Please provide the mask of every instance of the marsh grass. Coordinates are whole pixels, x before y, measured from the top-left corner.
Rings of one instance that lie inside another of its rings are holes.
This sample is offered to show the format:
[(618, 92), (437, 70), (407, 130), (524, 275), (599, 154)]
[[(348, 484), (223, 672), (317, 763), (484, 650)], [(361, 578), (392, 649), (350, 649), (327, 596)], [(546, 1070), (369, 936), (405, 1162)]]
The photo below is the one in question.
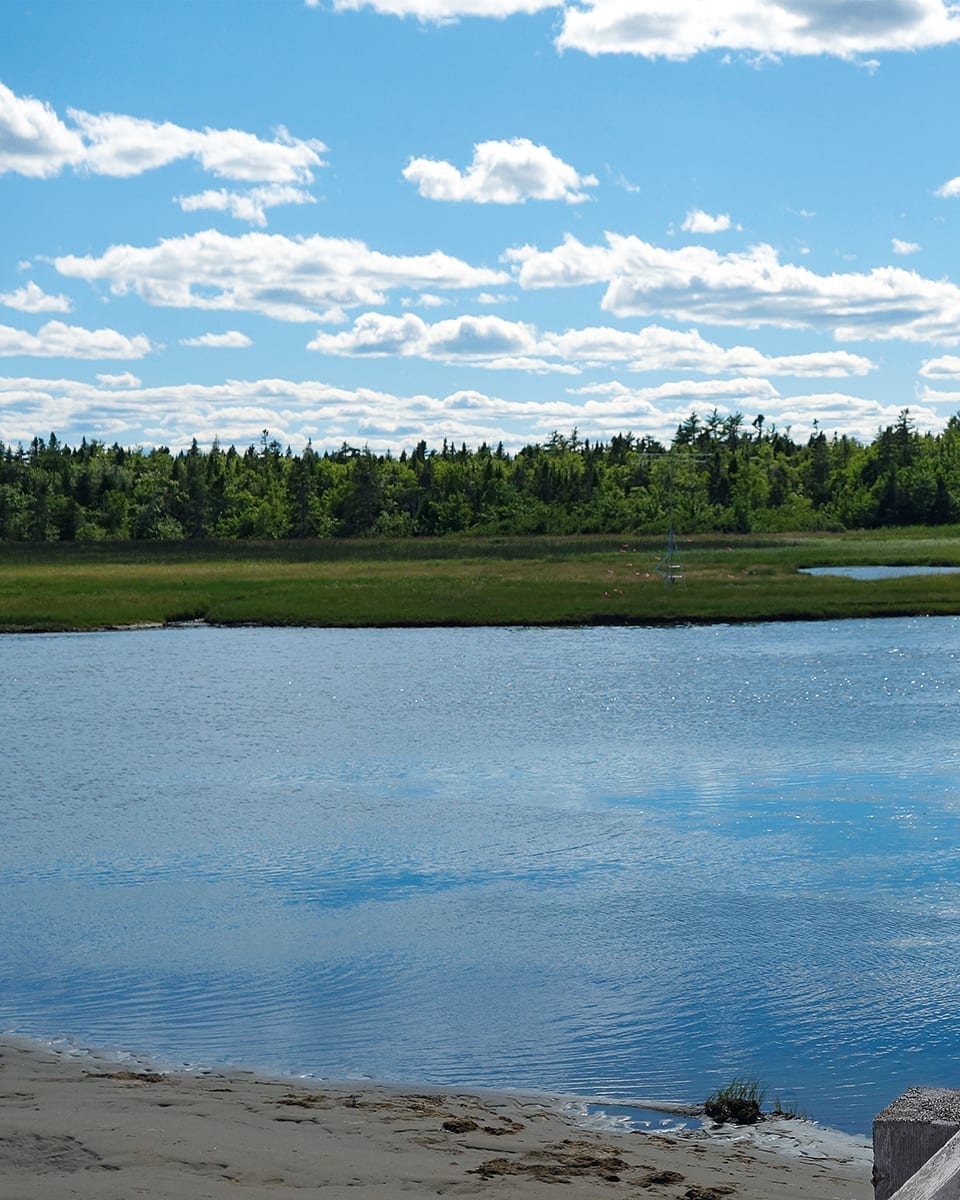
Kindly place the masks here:
[(774, 1098), (769, 1115), (776, 1118), (797, 1119), (808, 1119), (799, 1107), (794, 1101), (784, 1101), (778, 1096)]
[(662, 539), (541, 538), (269, 543), (128, 543), (113, 545), (0, 545), (0, 630), (67, 630), (203, 619), (211, 622), (335, 626), (648, 624), (806, 619), (960, 613), (960, 576), (915, 576), (871, 582), (797, 573), (805, 566), (887, 564), (960, 565), (960, 529), (888, 531), (868, 534), (745, 537), (713, 536), (680, 540), (684, 581), (667, 586), (654, 569), (663, 551)]
[(709, 1118), (719, 1124), (754, 1124), (761, 1119), (765, 1091), (758, 1080), (751, 1078), (735, 1078), (728, 1085), (715, 1091), (708, 1096), (704, 1105), (704, 1111)]
[(736, 1077), (725, 1086), (711, 1093), (704, 1103), (704, 1114), (718, 1124), (754, 1124), (765, 1118), (795, 1118), (801, 1115), (796, 1103), (785, 1102), (777, 1095), (768, 1110), (763, 1109), (766, 1098), (766, 1090), (759, 1079), (752, 1077)]

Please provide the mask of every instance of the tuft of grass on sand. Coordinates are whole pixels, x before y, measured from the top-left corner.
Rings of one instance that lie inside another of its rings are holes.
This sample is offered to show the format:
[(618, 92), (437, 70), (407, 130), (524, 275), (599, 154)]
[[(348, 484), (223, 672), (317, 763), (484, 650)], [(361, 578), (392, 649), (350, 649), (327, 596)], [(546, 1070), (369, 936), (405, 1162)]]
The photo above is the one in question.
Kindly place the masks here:
[(705, 1114), (718, 1125), (730, 1123), (739, 1125), (756, 1124), (761, 1118), (765, 1092), (758, 1080), (751, 1078), (735, 1078), (728, 1084), (710, 1094), (704, 1104)]

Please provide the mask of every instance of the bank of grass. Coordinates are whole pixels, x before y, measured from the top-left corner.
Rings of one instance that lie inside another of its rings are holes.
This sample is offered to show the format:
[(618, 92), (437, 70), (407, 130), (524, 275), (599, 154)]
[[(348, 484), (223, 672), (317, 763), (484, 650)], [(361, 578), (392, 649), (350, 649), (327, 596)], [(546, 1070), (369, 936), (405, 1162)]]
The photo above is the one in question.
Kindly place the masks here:
[(667, 586), (655, 569), (664, 549), (665, 538), (505, 538), (226, 543), (0, 545), (0, 630), (78, 630), (202, 619), (213, 623), (336, 626), (646, 624), (807, 619), (960, 613), (960, 576), (914, 576), (874, 583), (798, 573), (806, 565), (960, 565), (960, 527), (835, 535), (701, 536), (679, 540), (683, 580)]

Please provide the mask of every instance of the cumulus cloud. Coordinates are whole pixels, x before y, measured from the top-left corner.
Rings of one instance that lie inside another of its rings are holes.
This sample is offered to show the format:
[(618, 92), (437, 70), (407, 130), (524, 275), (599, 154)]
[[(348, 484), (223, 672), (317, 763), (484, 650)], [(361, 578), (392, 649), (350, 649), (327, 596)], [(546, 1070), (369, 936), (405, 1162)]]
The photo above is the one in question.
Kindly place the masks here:
[(129, 388), (137, 388), (141, 386), (142, 382), (140, 378), (130, 372), (116, 373), (118, 374), (98, 373), (96, 376), (97, 381), (104, 387)]
[(57, 321), (50, 321), (43, 325), (36, 334), (0, 324), (0, 356), (60, 357), (82, 359), (100, 359), (107, 358), (140, 359), (153, 349), (149, 339), (140, 334), (130, 338), (112, 329), (91, 330)]
[(247, 348), (253, 344), (251, 338), (239, 331), (228, 331), (223, 333), (209, 333), (189, 338), (180, 338), (180, 344), (189, 347), (218, 348)]
[(697, 330), (677, 331), (653, 325), (637, 332), (598, 327), (547, 335), (548, 343), (565, 357), (591, 366), (606, 362), (625, 361), (632, 371), (641, 372), (672, 370), (691, 370), (706, 374), (737, 374), (745, 376), (840, 377), (867, 375), (876, 366), (868, 358), (843, 351), (831, 351), (789, 355), (766, 355), (752, 347), (740, 345), (724, 348), (703, 338)]
[(72, 302), (65, 294), (51, 295), (46, 293), (31, 280), (25, 286), (8, 293), (0, 293), (0, 304), (27, 313), (56, 312), (66, 313), (72, 310)]
[(265, 227), (267, 223), (266, 209), (283, 205), (299, 205), (316, 203), (315, 196), (302, 188), (281, 184), (271, 184), (241, 192), (224, 189), (210, 189), (200, 193), (176, 197), (176, 201), (184, 212), (207, 210), (227, 212), (236, 219), (247, 221), (259, 227)]
[(920, 369), (920, 375), (927, 378), (938, 379), (949, 379), (960, 378), (960, 357), (951, 355), (944, 355), (924, 362)]
[(919, 251), (921, 247), (920, 243), (905, 241), (895, 237), (891, 241), (893, 252), (899, 255), (904, 256), (913, 254)]
[[(629, 429), (646, 433), (649, 426), (654, 425), (671, 437), (678, 424), (692, 412), (705, 416), (715, 409), (723, 415), (744, 409), (770, 409), (780, 394), (767, 379), (734, 378), (729, 380), (698, 380), (682, 379), (645, 387), (628, 386), (618, 381), (566, 390), (569, 396), (586, 398), (575, 403), (567, 402), (570, 417), (579, 412), (583, 421), (600, 430), (607, 436)], [(618, 425), (618, 418), (629, 417), (629, 425)]]
[[(923, 386), (917, 390), (917, 400), (923, 404), (946, 406), (950, 408), (952, 414), (955, 414), (960, 403), (960, 390), (953, 390), (949, 391), (932, 388), (928, 386)], [(915, 410), (915, 404), (911, 402), (909, 415), (913, 418)]]
[(329, 355), (418, 357), (437, 361), (470, 363), (491, 368), (504, 367), (523, 369), (573, 371), (568, 364), (561, 362), (550, 363), (536, 355), (541, 344), (534, 327), (521, 322), (510, 322), (494, 315), (462, 316), (428, 324), (412, 312), (399, 317), (370, 312), (357, 318), (352, 329), (334, 334), (318, 334), (307, 347)]
[[(839, 392), (821, 392), (784, 395), (766, 380), (733, 379), (728, 381), (681, 381), (649, 388), (632, 388), (615, 381), (608, 384), (571, 390), (569, 394), (586, 397), (599, 396), (610, 405), (604, 425), (608, 435), (618, 431), (607, 422), (616, 411), (636, 416), (632, 425), (619, 426), (643, 434), (659, 419), (664, 432), (657, 436), (668, 441), (679, 423), (692, 412), (704, 420), (716, 409), (723, 417), (738, 412), (762, 412), (767, 422), (789, 431), (795, 440), (805, 440), (815, 431), (844, 433), (864, 442), (872, 442), (878, 428), (895, 424), (903, 406), (881, 404), (874, 400)], [(946, 418), (930, 405), (911, 406), (910, 412), (921, 432), (939, 432), (946, 425)], [(587, 400), (582, 410), (583, 416), (578, 426), (581, 432), (592, 425), (591, 415), (597, 411)]]
[(376, 12), (441, 24), (465, 17), (499, 18), (551, 8), (562, 8), (562, 22), (555, 44), (560, 51), (574, 49), (593, 55), (612, 53), (683, 61), (707, 52), (742, 54), (750, 59), (829, 55), (856, 62), (872, 71), (877, 67), (876, 53), (914, 50), (950, 44), (960, 40), (960, 21), (955, 4), (942, 0), (587, 0), (564, 4), (562, 0), (333, 0), (337, 11), (369, 8)]
[(93, 114), (69, 108), (67, 125), (46, 102), (18, 95), (0, 83), (0, 174), (7, 172), (41, 178), (56, 176), (67, 166), (94, 174), (118, 177), (135, 176), (182, 159), (193, 159), (214, 176), (251, 182), (299, 184), (311, 183), (315, 170), (325, 164), (321, 156), (327, 147), (317, 139), (296, 139), (282, 126), (269, 141), (243, 130), (187, 129), (170, 122), (158, 122), (121, 114)]
[(54, 429), (63, 440), (78, 442), (94, 426), (101, 437), (126, 444), (165, 445), (175, 450), (188, 448), (194, 436), (201, 445), (209, 445), (216, 436), (223, 445), (257, 443), (264, 427), (282, 443), (301, 448), (309, 437), (316, 448), (336, 448), (346, 441), (382, 450), (412, 447), (422, 438), (438, 446), (445, 436), (475, 444), (489, 439), (518, 447), (529, 438), (529, 426), (523, 433), (510, 431), (511, 419), (521, 424), (537, 409), (535, 405), (516, 404), (478, 393), (458, 392), (436, 396), (421, 394), (406, 396), (364, 388), (348, 389), (318, 381), (282, 379), (231, 380), (213, 385), (182, 382), (161, 386), (102, 387), (81, 380), (0, 377), (0, 440), (9, 443), (29, 440), (37, 429)]
[(688, 212), (682, 225), (684, 231), (700, 234), (710, 234), (727, 231), (731, 228), (731, 221), (728, 214), (720, 214), (713, 216), (701, 210), (696, 210)]
[[(923, 404), (928, 405), (947, 406), (955, 413), (960, 405), (960, 390), (954, 390), (950, 391), (932, 388), (927, 385), (917, 390), (917, 400)], [(914, 418), (915, 404), (911, 402), (910, 409), (910, 418)]]
[(946, 182), (937, 189), (935, 194), (942, 198), (952, 198), (960, 196), (960, 176), (953, 178)]
[[(264, 427), (283, 444), (301, 448), (310, 437), (315, 448), (335, 448), (345, 442), (396, 452), (424, 440), (436, 447), (445, 438), (473, 446), (501, 441), (513, 451), (533, 439), (544, 440), (555, 430), (578, 428), (582, 436), (605, 439), (626, 430), (668, 441), (692, 408), (705, 418), (711, 412), (758, 411), (797, 438), (809, 437), (814, 417), (825, 432), (837, 431), (871, 441), (878, 428), (895, 423), (900, 409), (837, 392), (785, 396), (764, 379), (739, 378), (723, 381), (680, 380), (650, 388), (630, 388), (616, 382), (538, 399), (514, 399), (467, 388), (439, 395), (406, 395), (361, 388), (347, 389), (314, 380), (254, 379), (203, 385), (185, 381), (159, 386), (105, 386), (64, 378), (0, 377), (0, 439), (9, 444), (32, 439), (37, 429), (54, 429), (63, 440), (76, 443), (94, 426), (101, 437), (125, 444), (166, 445), (175, 450), (188, 448), (194, 436), (202, 446), (218, 437), (222, 445), (257, 443)], [(946, 421), (933, 406), (911, 402), (911, 414), (921, 431), (942, 429)]]
[(0, 82), (0, 174), (8, 171), (35, 178), (44, 178), (56, 175), (67, 165), (77, 165), (82, 161), (85, 151), (83, 140), (77, 131), (68, 129), (49, 104), (36, 99), (19, 97)]
[(559, 49), (577, 49), (592, 55), (614, 53), (680, 60), (713, 51), (741, 53), (753, 57), (829, 55), (853, 61), (878, 52), (913, 50), (950, 44), (960, 40), (960, 21), (955, 4), (937, 0), (708, 0), (585, 0), (581, 4), (565, 7), (557, 44)]
[(380, 13), (401, 17), (412, 17), (425, 23), (445, 24), (463, 17), (484, 17), (500, 19), (519, 13), (533, 13), (559, 6), (559, 0), (334, 0), (334, 9), (341, 12), (368, 8)]
[(706, 340), (695, 330), (677, 331), (654, 325), (637, 332), (601, 327), (540, 333), (533, 325), (492, 316), (461, 316), (429, 324), (413, 313), (398, 317), (380, 313), (365, 313), (356, 319), (351, 329), (333, 334), (319, 333), (308, 345), (309, 349), (333, 356), (401, 356), (491, 368), (579, 373), (582, 369), (621, 362), (634, 372), (691, 370), (706, 374), (775, 375), (802, 377), (841, 377), (866, 374), (875, 367), (871, 360), (842, 350), (785, 356), (768, 356), (751, 347), (737, 346), (727, 349)]
[(472, 162), (464, 173), (447, 161), (413, 157), (403, 171), (404, 178), (417, 185), (420, 195), (431, 200), (507, 204), (523, 204), (527, 199), (562, 200), (569, 204), (581, 203), (589, 197), (583, 189), (598, 186), (594, 175), (581, 175), (571, 166), (552, 154), (548, 148), (523, 137), (506, 141), (489, 141), (475, 144)]
[(777, 252), (768, 244), (725, 255), (697, 244), (674, 250), (657, 247), (638, 238), (607, 234), (605, 245), (586, 245), (568, 234), (561, 245), (545, 252), (529, 245), (507, 251), (503, 258), (514, 265), (521, 288), (539, 288), (607, 283), (601, 308), (622, 317), (661, 315), (680, 321), (704, 321), (721, 325), (773, 325), (785, 328), (811, 328), (831, 331), (837, 340), (902, 339), (914, 342), (960, 342), (960, 287), (946, 280), (930, 280), (904, 268), (884, 267), (863, 273), (821, 275), (805, 267), (780, 262)]
[(452, 301), (448, 298), (442, 297), (432, 293), (423, 293), (418, 296), (414, 296), (402, 297), (401, 302), (402, 306), (406, 308), (412, 308), (419, 307), (427, 309), (443, 307), (448, 306)]
[(207, 171), (217, 176), (250, 182), (299, 183), (312, 181), (314, 169), (324, 165), (321, 155), (327, 147), (317, 139), (303, 140), (294, 138), (281, 126), (271, 141), (265, 141), (248, 132), (237, 130), (189, 130), (168, 122), (160, 123), (120, 114), (91, 114), (71, 109), (69, 114), (79, 128), (86, 144), (83, 166), (93, 173), (116, 176), (137, 175), (180, 159), (192, 157)]
[(223, 311), (256, 311), (280, 320), (295, 321), (340, 319), (340, 307), (383, 304), (385, 293), (394, 289), (451, 289), (493, 286), (509, 279), (503, 271), (475, 267), (438, 251), (419, 256), (392, 256), (373, 250), (359, 240), (315, 236), (293, 239), (278, 235), (249, 233), (234, 238), (210, 229), (190, 236), (162, 240), (154, 246), (115, 245), (100, 256), (64, 256), (54, 259), (55, 268), (64, 276), (106, 282), (116, 296), (134, 292), (150, 305)]

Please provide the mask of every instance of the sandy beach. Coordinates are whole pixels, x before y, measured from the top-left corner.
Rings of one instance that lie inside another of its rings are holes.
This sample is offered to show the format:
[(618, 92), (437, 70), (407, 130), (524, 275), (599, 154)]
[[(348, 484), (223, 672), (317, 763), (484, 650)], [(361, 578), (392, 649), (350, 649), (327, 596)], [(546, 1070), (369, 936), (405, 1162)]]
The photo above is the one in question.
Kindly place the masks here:
[(254, 1200), (278, 1200), (304, 1191), (334, 1198), (452, 1195), (503, 1198), (658, 1197), (689, 1200), (796, 1198), (867, 1200), (872, 1196), (868, 1148), (801, 1122), (765, 1122), (760, 1132), (717, 1137), (699, 1134), (677, 1136), (586, 1128), (564, 1109), (563, 1101), (533, 1095), (398, 1087), (361, 1083), (298, 1083), (240, 1072), (168, 1074), (100, 1057), (7, 1040), (0, 1044), (0, 1193), (8, 1200), (134, 1200), (215, 1200), (240, 1193)]

